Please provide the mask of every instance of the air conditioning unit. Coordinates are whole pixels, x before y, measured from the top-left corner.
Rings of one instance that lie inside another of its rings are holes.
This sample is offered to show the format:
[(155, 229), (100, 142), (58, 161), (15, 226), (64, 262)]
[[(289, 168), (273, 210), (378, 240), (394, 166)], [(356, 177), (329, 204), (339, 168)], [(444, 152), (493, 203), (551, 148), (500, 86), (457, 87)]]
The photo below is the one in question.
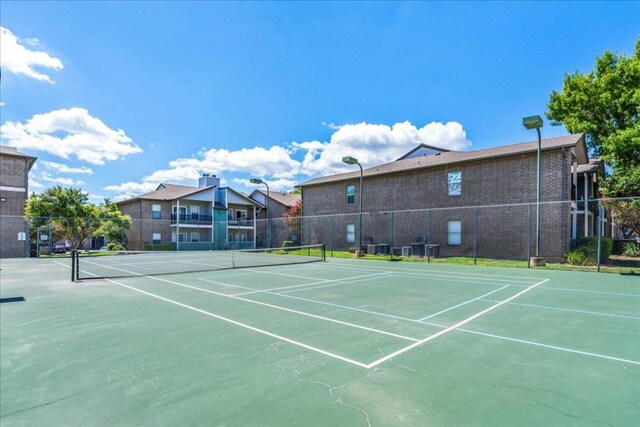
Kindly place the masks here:
[(412, 254), (411, 246), (404, 246), (401, 248), (402, 252), (402, 256), (405, 257), (410, 257)]

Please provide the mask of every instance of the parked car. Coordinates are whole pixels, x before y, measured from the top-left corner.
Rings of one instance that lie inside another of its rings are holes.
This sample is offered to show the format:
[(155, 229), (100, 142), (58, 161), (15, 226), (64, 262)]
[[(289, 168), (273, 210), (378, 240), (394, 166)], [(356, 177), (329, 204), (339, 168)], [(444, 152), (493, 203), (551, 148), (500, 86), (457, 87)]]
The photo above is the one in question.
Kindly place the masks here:
[(54, 253), (59, 254), (68, 252), (67, 251), (67, 249), (65, 245), (63, 244), (56, 244), (54, 247)]

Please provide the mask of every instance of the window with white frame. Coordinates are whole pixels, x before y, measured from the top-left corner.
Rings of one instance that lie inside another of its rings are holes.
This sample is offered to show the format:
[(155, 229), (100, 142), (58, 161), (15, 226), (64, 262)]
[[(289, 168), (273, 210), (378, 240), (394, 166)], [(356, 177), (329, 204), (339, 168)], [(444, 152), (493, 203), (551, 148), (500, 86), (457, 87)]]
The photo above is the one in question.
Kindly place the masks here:
[(152, 243), (155, 244), (160, 244), (161, 242), (161, 233), (152, 233)]
[(461, 245), (461, 236), (462, 232), (461, 225), (461, 221), (448, 221), (447, 226), (447, 237), (448, 235), (447, 241), (448, 245)]
[(193, 232), (189, 234), (191, 235), (190, 236), (191, 242), (199, 242), (200, 240), (200, 233), (198, 232)]
[(453, 172), (448, 172), (448, 196), (456, 196), (461, 195), (461, 189), (462, 185), (461, 178), (461, 171), (457, 171)]
[(152, 219), (161, 219), (161, 205), (159, 204), (153, 204), (152, 207)]
[(347, 224), (346, 227), (346, 243), (355, 243), (355, 224)]
[(195, 220), (197, 220), (199, 216), (199, 206), (189, 206), (190, 219)]
[(181, 233), (178, 235), (175, 234), (177, 233), (172, 233), (172, 243), (176, 243), (176, 237), (178, 237), (180, 243), (188, 242), (187, 241), (187, 234), (185, 233)]
[(356, 195), (355, 185), (347, 185), (346, 188), (346, 203), (349, 204), (354, 204)]

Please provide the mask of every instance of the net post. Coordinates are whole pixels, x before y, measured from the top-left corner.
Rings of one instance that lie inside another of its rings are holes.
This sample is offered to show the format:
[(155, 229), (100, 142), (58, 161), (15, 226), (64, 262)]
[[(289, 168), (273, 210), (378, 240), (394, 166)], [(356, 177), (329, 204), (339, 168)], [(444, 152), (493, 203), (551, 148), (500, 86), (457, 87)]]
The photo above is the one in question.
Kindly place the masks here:
[(326, 261), (326, 245), (324, 242), (322, 245), (322, 261)]
[(71, 281), (74, 282), (76, 281), (75, 273), (76, 271), (76, 252), (74, 249), (71, 253)]
[(597, 240), (597, 272), (600, 272), (601, 260), (602, 230), (602, 218), (603, 214), (602, 201), (601, 198), (598, 202), (598, 212), (597, 235), (598, 233)]

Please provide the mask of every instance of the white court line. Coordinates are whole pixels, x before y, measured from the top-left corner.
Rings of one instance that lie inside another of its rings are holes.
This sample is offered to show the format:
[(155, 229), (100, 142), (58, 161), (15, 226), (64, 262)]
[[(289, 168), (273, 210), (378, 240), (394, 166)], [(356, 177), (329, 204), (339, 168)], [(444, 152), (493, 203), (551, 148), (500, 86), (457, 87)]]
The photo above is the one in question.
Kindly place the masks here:
[[(227, 298), (238, 300), (250, 303), (264, 306), (305, 316), (343, 325), (372, 332), (399, 338), (410, 341), (417, 342), (417, 339), (396, 334), (372, 328), (322, 316), (283, 307), (262, 302), (222, 293), (206, 289), (169, 280), (155, 277), (147, 277), (150, 279), (164, 282), (179, 286), (204, 292)], [(207, 280), (206, 281), (223, 285), (224, 283)]]
[[(234, 294), (232, 295), (237, 296), (246, 295), (258, 293), (272, 292), (278, 290), (290, 289), (295, 288), (306, 287), (298, 290), (316, 289), (316, 287), (311, 287), (316, 285), (323, 284), (330, 282), (332, 286), (341, 284), (345, 284), (356, 283), (363, 280), (357, 280), (360, 279), (364, 279), (373, 277), (378, 276), (383, 273), (376, 273), (376, 274), (357, 276), (352, 277), (343, 279), (321, 279), (321, 281), (304, 284), (293, 285), (267, 289), (265, 290), (257, 290), (253, 288), (246, 288), (249, 289), (253, 289), (253, 291)], [(228, 283), (224, 285), (229, 286)], [(206, 280), (205, 278), (200, 280)], [(324, 287), (323, 285), (318, 287)], [(311, 288), (305, 288), (310, 286)]]
[[(547, 309), (557, 311), (564, 311), (584, 314), (604, 316), (607, 317), (623, 318), (627, 319), (640, 320), (640, 317), (635, 316), (623, 315), (590, 311), (548, 306), (532, 304), (510, 302), (509, 305), (515, 305), (520, 306)], [(490, 302), (498, 302), (493, 300), (488, 299), (484, 299), (483, 301)]]
[(302, 291), (313, 290), (323, 288), (338, 286), (345, 284), (349, 284), (362, 282), (375, 277), (378, 278), (387, 276), (393, 273), (389, 272), (385, 273), (379, 273), (367, 276), (360, 276), (364, 279), (356, 280), (344, 280), (335, 281), (334, 283), (317, 286), (301, 288), (302, 289), (296, 289), (279, 292), (279, 294), (284, 294), (298, 292)]
[(250, 330), (262, 334), (275, 338), (324, 355), (333, 358), (361, 367), (366, 368), (367, 365), (357, 361), (306, 344), (254, 327), (225, 317), (172, 300), (128, 285), (123, 284), (111, 279), (105, 279), (106, 281), (152, 297), (167, 302), (192, 310), (199, 313), (207, 315), (212, 317)]
[(445, 329), (430, 336), (422, 340), (396, 351), (373, 362), (367, 365), (367, 369), (377, 366), (377, 365), (425, 343), (441, 336), (451, 331), (456, 329), (465, 324), (503, 305), (540, 285), (549, 281), (549, 279), (545, 279), (498, 303)]
[[(583, 355), (610, 360), (619, 361), (640, 365), (640, 362), (600, 354), (591, 352), (587, 352), (568, 348), (530, 341), (480, 332), (462, 328), (458, 328), (457, 331), (490, 337), (503, 340), (542, 347), (559, 351), (563, 351)], [(447, 328), (447, 326), (441, 324), (429, 322), (421, 322), (414, 319), (359, 308), (337, 304), (284, 294), (274, 293), (270, 294), (303, 301), (364, 313), (384, 317), (416, 323), (441, 328)], [(230, 285), (233, 287), (244, 288), (237, 285)]]
[[(444, 273), (418, 272), (411, 272), (389, 268), (388, 269), (378, 268), (371, 268), (377, 270), (381, 270), (393, 272), (399, 275), (407, 277), (432, 278), (438, 278), (443, 281), (448, 281), (464, 283), (487, 284), (500, 284), (498, 282), (506, 282), (510, 284), (517, 283), (521, 283), (525, 285), (530, 285), (535, 284), (531, 281), (516, 280), (492, 278), (455, 276), (458, 273), (450, 273), (448, 274)], [(366, 269), (354, 267), (335, 267), (339, 269), (354, 271), (361, 271), (365, 270), (368, 271), (371, 269)], [(540, 278), (535, 280), (544, 280)], [(326, 268), (323, 265), (322, 268)]]
[[(332, 266), (324, 265), (317, 265), (322, 268), (337, 268), (359, 270), (363, 270), (368, 271), (372, 269), (393, 270), (401, 273), (410, 272), (419, 274), (426, 273), (430, 273), (434, 272), (447, 275), (463, 275), (473, 276), (473, 278), (489, 277), (494, 278), (498, 277), (505, 278), (502, 280), (515, 281), (512, 279), (527, 279), (528, 281), (522, 283), (529, 283), (532, 281), (539, 281), (544, 279), (539, 277), (519, 276), (498, 275), (492, 274), (457, 272), (452, 272), (448, 270), (442, 270), (429, 268), (429, 270), (408, 269), (383, 267), (373, 265), (365, 267), (352, 266), (354, 267), (346, 266), (347, 267), (335, 265), (331, 262)], [(362, 262), (368, 262), (367, 260)]]
[(550, 345), (536, 342), (507, 337), (470, 330), (464, 329), (458, 329), (458, 331), (478, 335), (504, 340), (536, 346), (557, 350), (578, 354), (600, 358), (622, 362), (636, 365), (640, 365), (639, 361), (630, 360), (621, 358), (594, 353), (571, 349), (569, 348)]
[[(449, 311), (460, 307), (470, 303), (476, 301), (480, 300), (485, 297), (502, 290), (510, 286), (511, 285), (506, 285), (502, 287), (475, 298), (456, 305), (440, 311), (417, 320), (420, 322), (432, 318)], [(493, 302), (498, 302), (496, 301), (490, 301)]]

